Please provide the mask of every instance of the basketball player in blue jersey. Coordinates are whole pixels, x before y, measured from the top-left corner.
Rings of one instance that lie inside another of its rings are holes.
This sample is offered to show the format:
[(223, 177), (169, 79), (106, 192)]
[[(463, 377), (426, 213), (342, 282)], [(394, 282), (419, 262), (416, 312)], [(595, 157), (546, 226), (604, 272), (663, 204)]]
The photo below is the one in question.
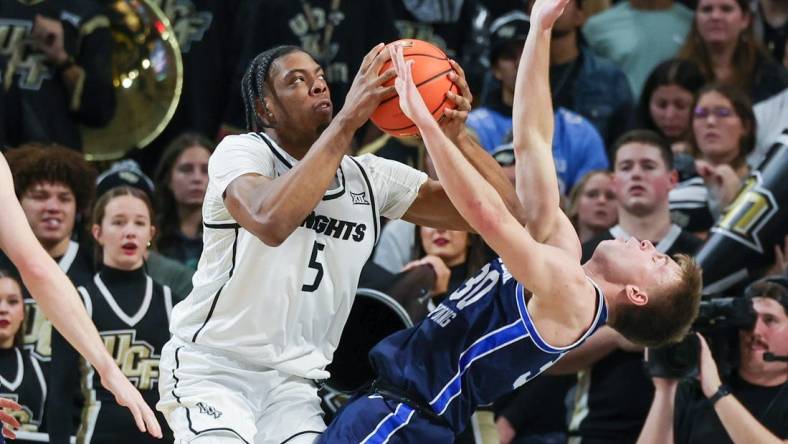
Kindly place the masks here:
[(647, 241), (611, 241), (601, 244), (590, 261), (580, 266), (581, 249), (578, 237), (558, 206), (558, 188), (551, 152), (553, 117), (548, 80), (550, 30), (569, 0), (538, 0), (532, 10), (531, 27), (519, 67), (514, 106), (514, 143), (517, 160), (517, 192), (527, 211), (527, 227), (523, 227), (509, 212), (491, 187), (467, 162), (449, 140), (444, 137), (421, 99), (400, 49), (392, 49), (397, 74), (396, 87), (403, 112), (417, 124), (445, 190), (457, 209), (501, 257), (485, 266), (427, 316), (421, 324), (383, 339), (369, 354), (378, 375), (371, 393), (358, 397), (346, 406), (319, 439), (324, 443), (401, 443), (452, 442), (454, 435), (464, 429), (472, 412), (480, 405), (489, 403), (537, 376), (606, 323), (637, 344), (657, 346), (683, 337), (697, 312), (701, 287), (700, 270), (689, 257), (678, 257), (678, 262), (660, 253)]
[[(113, 393), (117, 403), (130, 409), (139, 430), (160, 438), (162, 433), (153, 413), (141, 396), (120, 370), (107, 351), (79, 296), (72, 283), (43, 248), (34, 235), (14, 192), (14, 185), (9, 167), (4, 157), (0, 154), (0, 206), (4, 211), (0, 225), (0, 246), (18, 269), (24, 284), (56, 328), (95, 368), (100, 375), (102, 383)], [(19, 424), (4, 413), (0, 413), (0, 421), (16, 428)], [(0, 407), (19, 408), (14, 402), (1, 400)], [(3, 436), (13, 436), (13, 432), (3, 427)]]

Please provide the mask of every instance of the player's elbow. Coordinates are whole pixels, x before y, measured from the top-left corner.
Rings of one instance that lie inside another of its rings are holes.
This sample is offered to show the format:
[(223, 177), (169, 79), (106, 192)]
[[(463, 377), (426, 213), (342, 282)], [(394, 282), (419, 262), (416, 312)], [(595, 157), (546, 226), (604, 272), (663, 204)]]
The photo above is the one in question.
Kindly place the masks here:
[(46, 263), (38, 258), (37, 255), (24, 255), (14, 262), (24, 281), (29, 282), (41, 282), (50, 279), (51, 269), (47, 267)]
[(278, 247), (285, 241), (292, 231), (293, 230), (286, 228), (280, 219), (267, 214), (263, 215), (259, 215), (255, 217), (253, 234), (265, 244), (270, 247)]
[(503, 229), (503, 211), (509, 211), (505, 208), (499, 208), (498, 206), (477, 200), (470, 203), (471, 214), (473, 215), (472, 220), (469, 220), (472, 226), (482, 237), (493, 236)]

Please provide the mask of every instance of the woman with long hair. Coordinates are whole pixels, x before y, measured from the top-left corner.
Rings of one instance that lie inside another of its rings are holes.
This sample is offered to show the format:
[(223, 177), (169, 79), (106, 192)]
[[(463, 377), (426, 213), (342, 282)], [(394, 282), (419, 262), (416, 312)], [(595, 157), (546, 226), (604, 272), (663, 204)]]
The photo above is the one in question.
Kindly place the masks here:
[(688, 152), (696, 158), (696, 166), (699, 176), (681, 183), (670, 195), (671, 210), (683, 213), (688, 217), (687, 230), (698, 233), (706, 232), (720, 216), (721, 210), (731, 203), (742, 184), (742, 180), (749, 174), (750, 169), (746, 161), (747, 155), (754, 149), (757, 126), (756, 120), (748, 98), (744, 93), (731, 86), (719, 84), (710, 84), (701, 89), (693, 106), (692, 125), (692, 133)]
[(692, 106), (697, 92), (705, 83), (704, 76), (694, 62), (682, 59), (670, 59), (659, 64), (648, 77), (638, 106), (638, 123), (641, 128), (648, 129), (656, 132), (671, 142), (674, 153), (687, 151), (691, 128), (690, 124), (692, 111)]
[[(91, 282), (78, 288), (87, 310), (101, 335), (107, 350), (120, 365), (123, 373), (141, 393), (147, 404), (152, 408), (158, 400), (159, 357), (163, 346), (169, 339), (169, 319), (172, 306), (172, 296), (169, 287), (157, 283), (146, 273), (144, 265), (145, 253), (155, 233), (153, 207), (146, 193), (135, 187), (119, 186), (104, 193), (95, 204), (91, 231), (97, 244), (101, 265)], [(50, 438), (53, 443), (67, 443), (72, 430), (73, 397), (77, 387), (82, 387), (84, 404), (77, 433), (77, 443), (136, 443), (156, 442), (136, 431), (127, 414), (109, 402), (111, 395), (92, 371), (79, 371), (78, 357), (59, 335), (53, 333), (52, 348), (51, 394), (48, 404)], [(171, 433), (165, 426), (164, 433), (165, 439), (173, 440)]]
[(567, 211), (568, 216), (578, 234), (579, 239), (581, 243), (586, 242), (597, 235), (615, 225), (617, 220), (617, 206), (616, 195), (613, 185), (613, 176), (611, 172), (602, 170), (596, 170), (588, 173), (574, 186), (569, 195), (569, 207)]
[(788, 73), (784, 67), (773, 60), (754, 34), (753, 21), (749, 0), (699, 0), (697, 6), (692, 27), (683, 47), (680, 51), (679, 57), (691, 60), (697, 63), (707, 81), (737, 86), (749, 95), (753, 103), (757, 103), (778, 93), (788, 86)]
[(157, 167), (154, 178), (157, 185), (156, 192), (156, 207), (160, 212), (156, 223), (160, 230), (157, 245), (159, 251), (166, 256), (173, 258), (196, 270), (202, 248), (202, 205), (208, 183), (208, 160), (216, 144), (196, 133), (185, 133), (173, 140), (164, 152)]

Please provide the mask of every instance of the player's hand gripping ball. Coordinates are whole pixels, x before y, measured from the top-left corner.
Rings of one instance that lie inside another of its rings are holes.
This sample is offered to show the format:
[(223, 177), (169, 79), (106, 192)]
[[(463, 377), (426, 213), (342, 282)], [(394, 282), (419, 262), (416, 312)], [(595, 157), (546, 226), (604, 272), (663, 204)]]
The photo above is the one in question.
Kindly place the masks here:
[[(450, 79), (448, 74), (453, 71), (448, 58), (442, 50), (427, 42), (414, 39), (402, 39), (390, 44), (398, 44), (403, 46), (404, 61), (413, 60), (412, 71), (413, 79), (428, 109), (438, 122), (443, 117), (444, 109), (456, 109), (456, 104), (446, 97), (448, 91), (458, 94), (458, 88)], [(402, 113), (399, 104), (399, 98), (395, 93), (393, 97), (383, 100), (371, 116), (372, 122), (383, 131), (395, 137), (406, 137), (418, 135), (418, 129), (414, 123)], [(380, 68), (380, 74), (392, 68), (392, 62), (388, 61)], [(389, 86), (394, 85), (394, 78), (383, 84)]]

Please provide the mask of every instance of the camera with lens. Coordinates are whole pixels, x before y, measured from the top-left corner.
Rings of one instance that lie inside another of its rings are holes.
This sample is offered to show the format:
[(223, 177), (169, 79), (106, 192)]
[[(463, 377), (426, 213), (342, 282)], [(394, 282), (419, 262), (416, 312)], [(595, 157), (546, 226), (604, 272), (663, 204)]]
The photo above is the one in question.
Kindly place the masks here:
[[(718, 297), (700, 301), (698, 316), (691, 330), (703, 334), (708, 341), (712, 352), (724, 373), (733, 368), (737, 348), (735, 344), (737, 330), (749, 330), (754, 326), (757, 317), (750, 298), (736, 297)], [(699, 372), (700, 342), (696, 334), (691, 333), (678, 343), (649, 350), (649, 356), (646, 366), (650, 376), (678, 379), (697, 376)]]

